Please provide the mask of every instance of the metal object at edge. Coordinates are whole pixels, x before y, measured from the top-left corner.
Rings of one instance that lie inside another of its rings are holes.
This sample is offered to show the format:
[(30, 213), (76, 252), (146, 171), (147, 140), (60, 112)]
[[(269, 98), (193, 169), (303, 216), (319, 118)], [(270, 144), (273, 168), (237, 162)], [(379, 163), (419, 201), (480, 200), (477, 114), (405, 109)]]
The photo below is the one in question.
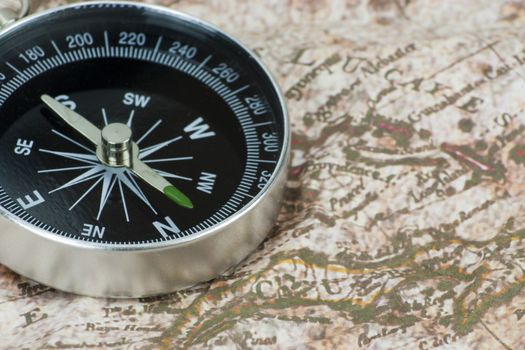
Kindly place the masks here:
[(30, 8), (29, 0), (19, 0), (19, 12), (11, 8), (6, 6), (0, 7), (0, 29), (5, 27), (26, 16), (29, 14)]

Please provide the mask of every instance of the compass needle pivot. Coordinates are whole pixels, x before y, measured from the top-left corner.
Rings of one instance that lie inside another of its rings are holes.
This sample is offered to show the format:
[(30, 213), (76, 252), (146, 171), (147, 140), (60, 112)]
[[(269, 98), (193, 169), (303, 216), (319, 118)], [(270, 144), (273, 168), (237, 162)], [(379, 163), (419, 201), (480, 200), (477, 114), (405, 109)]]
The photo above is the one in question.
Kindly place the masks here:
[[(129, 124), (115, 123), (108, 124), (101, 131), (84, 117), (68, 108), (55, 99), (48, 95), (42, 95), (41, 100), (71, 127), (78, 132), (83, 135), (97, 147), (97, 156), (101, 163), (109, 167), (126, 167), (148, 184), (164, 194), (175, 203), (185, 208), (192, 209), (194, 208), (193, 204), (189, 198), (177, 188), (170, 183), (138, 158), (141, 153), (138, 147), (132, 140), (132, 131)], [(147, 150), (147, 153), (142, 153), (142, 158), (182, 138), (178, 138), (164, 142)]]

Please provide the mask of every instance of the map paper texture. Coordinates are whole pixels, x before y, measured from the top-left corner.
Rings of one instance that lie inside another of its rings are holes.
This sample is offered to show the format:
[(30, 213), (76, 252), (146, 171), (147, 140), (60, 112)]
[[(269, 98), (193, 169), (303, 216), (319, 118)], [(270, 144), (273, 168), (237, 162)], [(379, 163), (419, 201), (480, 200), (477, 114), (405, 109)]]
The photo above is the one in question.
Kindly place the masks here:
[[(54, 291), (0, 267), (0, 348), (8, 349), (295, 349), (525, 349), (525, 1), (465, 0), (167, 0), (147, 2), (170, 7), (209, 21), (241, 40), (258, 54), (275, 75), (286, 96), (292, 122), (293, 151), (284, 204), (277, 223), (266, 241), (239, 266), (218, 279), (184, 291), (155, 298), (132, 300), (96, 299)], [(69, 2), (65, 1), (43, 1), (40, 10)]]

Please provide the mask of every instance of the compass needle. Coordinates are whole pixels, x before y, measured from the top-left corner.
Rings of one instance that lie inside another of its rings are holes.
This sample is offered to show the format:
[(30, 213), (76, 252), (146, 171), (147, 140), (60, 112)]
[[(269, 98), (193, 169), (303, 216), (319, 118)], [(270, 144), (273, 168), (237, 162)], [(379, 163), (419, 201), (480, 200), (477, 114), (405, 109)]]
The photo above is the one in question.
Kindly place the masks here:
[[(0, 129), (0, 263), (36, 281), (62, 290), (93, 296), (116, 297), (144, 297), (180, 290), (214, 278), (241, 261), (261, 243), (275, 222), (285, 185), (290, 142), (289, 120), (280, 88), (256, 55), (226, 33), (197, 19), (165, 8), (129, 1), (98, 0), (94, 2), (79, 2), (42, 12), (0, 30), (0, 116), (7, 116)], [(44, 268), (46, 263), (63, 267), (59, 270)]]
[(134, 159), (130, 170), (136, 175), (153, 187), (165, 195), (173, 202), (185, 208), (190, 209), (194, 208), (192, 201), (184, 193), (174, 186), (157, 172), (147, 165), (142, 161), (138, 159)]
[(164, 189), (164, 194), (170, 199), (174, 202), (184, 207), (189, 209), (193, 209), (194, 208), (193, 204), (190, 199), (174, 186), (169, 186), (165, 188)]
[(41, 96), (41, 100), (58, 116), (74, 129), (81, 134), (92, 143), (96, 145), (100, 144), (101, 140), (101, 130), (95, 126), (85, 118), (79, 114), (70, 109), (50, 96), (45, 94)]
[[(137, 152), (134, 156), (131, 150), (139, 148), (131, 140), (132, 133), (130, 128), (135, 114), (134, 109), (130, 114), (127, 124), (114, 123), (107, 125), (101, 131), (84, 117), (68, 108), (61, 103), (49, 96), (45, 94), (41, 96), (41, 100), (71, 127), (83, 135), (97, 147), (97, 155), (104, 164), (111, 167), (118, 167), (125, 166), (147, 183), (165, 195), (175, 203), (185, 208), (192, 209), (194, 208), (192, 201), (184, 194), (160, 175), (143, 162), (139, 160), (159, 151), (168, 146), (182, 139), (182, 135), (149, 147)], [(104, 194), (101, 198), (101, 205), (96, 219), (99, 219), (107, 198)], [(128, 156), (124, 153), (129, 150)], [(74, 184), (79, 183), (78, 182), (69, 182)], [(55, 191), (66, 187), (63, 186)], [(103, 189), (107, 189), (106, 185)]]

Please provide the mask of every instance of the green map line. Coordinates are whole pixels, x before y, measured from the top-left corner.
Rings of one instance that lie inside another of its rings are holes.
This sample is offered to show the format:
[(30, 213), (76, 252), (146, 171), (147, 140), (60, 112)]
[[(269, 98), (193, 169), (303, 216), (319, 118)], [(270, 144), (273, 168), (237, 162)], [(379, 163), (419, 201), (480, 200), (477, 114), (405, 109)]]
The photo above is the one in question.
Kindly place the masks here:
[[(263, 311), (290, 309), (305, 307), (327, 306), (332, 310), (347, 315), (356, 324), (375, 322), (383, 325), (401, 327), (410, 327), (419, 321), (417, 316), (408, 314), (407, 306), (396, 301), (403, 289), (416, 283), (431, 280), (451, 281), (442, 286), (455, 286), (458, 282), (468, 284), (458, 297), (449, 296), (453, 299), (453, 329), (460, 335), (467, 335), (491, 308), (508, 302), (525, 288), (525, 276), (518, 278), (514, 283), (499, 291), (485, 296), (477, 302), (473, 309), (467, 310), (464, 304), (467, 297), (476, 293), (490, 271), (489, 267), (483, 265), (470, 273), (454, 265), (444, 266), (440, 264), (434, 267), (416, 262), (416, 258), (432, 250), (438, 250), (453, 246), (473, 249), (486, 247), (492, 244), (500, 248), (506, 247), (513, 241), (525, 242), (525, 229), (510, 233), (502, 233), (489, 240), (478, 242), (455, 238), (429, 243), (419, 247), (408, 245), (401, 254), (382, 262), (346, 261), (342, 257), (336, 261), (306, 249), (273, 256), (265, 269), (250, 277), (238, 280), (229, 285), (222, 281), (206, 295), (199, 297), (183, 312), (179, 315), (173, 325), (161, 337), (167, 349), (172, 345), (171, 340), (181, 336), (185, 338), (184, 347), (204, 343), (220, 333), (233, 328), (238, 320), (252, 317)], [(330, 300), (306, 296), (317, 286), (305, 287), (299, 283), (284, 296), (269, 299), (263, 298), (253, 291), (253, 286), (282, 265), (297, 264), (297, 262), (311, 270), (329, 271), (331, 269), (347, 270), (349, 276), (356, 275), (365, 275), (394, 269), (405, 268), (403, 280), (388, 290), (383, 286), (366, 302), (358, 298), (341, 298)], [(388, 307), (380, 306), (380, 299), (390, 299)], [(448, 325), (446, 316), (438, 321)], [(228, 305), (220, 305), (224, 299)], [(192, 329), (182, 335), (184, 329)], [(194, 326), (188, 325), (196, 321)], [(403, 313), (403, 317), (396, 316)]]

